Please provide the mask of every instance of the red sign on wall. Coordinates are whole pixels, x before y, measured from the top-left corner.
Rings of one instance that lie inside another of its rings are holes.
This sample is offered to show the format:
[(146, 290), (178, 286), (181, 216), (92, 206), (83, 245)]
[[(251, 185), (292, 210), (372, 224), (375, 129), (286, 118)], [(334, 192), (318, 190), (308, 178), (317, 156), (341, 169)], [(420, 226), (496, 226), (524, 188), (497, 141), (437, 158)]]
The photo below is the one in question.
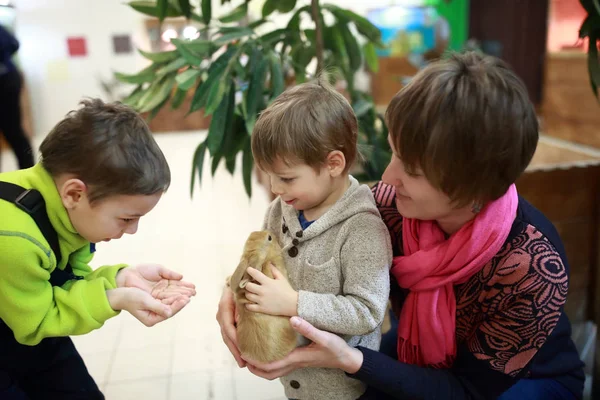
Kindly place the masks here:
[(83, 37), (72, 37), (67, 39), (68, 49), (70, 57), (79, 57), (86, 56), (87, 52), (86, 39)]

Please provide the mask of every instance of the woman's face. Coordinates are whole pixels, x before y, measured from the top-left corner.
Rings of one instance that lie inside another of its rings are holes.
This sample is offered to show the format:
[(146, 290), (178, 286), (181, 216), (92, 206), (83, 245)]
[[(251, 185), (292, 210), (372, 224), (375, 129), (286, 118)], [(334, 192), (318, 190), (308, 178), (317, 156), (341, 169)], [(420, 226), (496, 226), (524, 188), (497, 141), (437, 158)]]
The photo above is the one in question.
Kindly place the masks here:
[(388, 136), (388, 140), (393, 153), (392, 158), (382, 177), (384, 183), (394, 186), (396, 193), (396, 205), (399, 212), (403, 217), (424, 220), (436, 220), (440, 222), (448, 219), (452, 219), (458, 212), (463, 213), (462, 210), (458, 210), (454, 208), (449, 197), (441, 191), (433, 187), (418, 167), (415, 172), (408, 172)]

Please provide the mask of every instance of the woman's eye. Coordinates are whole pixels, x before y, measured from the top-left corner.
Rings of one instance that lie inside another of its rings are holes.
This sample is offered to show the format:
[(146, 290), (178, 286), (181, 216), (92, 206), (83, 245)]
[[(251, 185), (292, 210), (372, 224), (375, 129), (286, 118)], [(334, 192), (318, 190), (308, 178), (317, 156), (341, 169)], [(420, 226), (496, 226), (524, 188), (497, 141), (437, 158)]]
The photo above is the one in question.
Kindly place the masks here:
[(130, 218), (122, 218), (122, 222), (123, 220), (124, 222), (128, 223), (134, 220)]
[(296, 178), (281, 178), (282, 182), (287, 183), (293, 182), (292, 181)]

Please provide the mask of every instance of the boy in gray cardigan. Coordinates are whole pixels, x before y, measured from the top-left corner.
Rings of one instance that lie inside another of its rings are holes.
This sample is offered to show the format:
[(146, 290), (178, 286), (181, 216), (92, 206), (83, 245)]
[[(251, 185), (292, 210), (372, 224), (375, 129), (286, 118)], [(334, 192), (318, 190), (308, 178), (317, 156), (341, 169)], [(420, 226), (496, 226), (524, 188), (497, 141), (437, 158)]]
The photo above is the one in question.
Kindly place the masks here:
[[(379, 349), (381, 329), (389, 293), (389, 269), (393, 258), (388, 230), (382, 221), (369, 188), (358, 183), (348, 172), (357, 154), (357, 121), (351, 106), (341, 94), (325, 83), (322, 76), (317, 82), (299, 85), (281, 94), (259, 117), (252, 134), (252, 150), (257, 165), (269, 175), (272, 191), (279, 197), (268, 207), (263, 228), (272, 231), (283, 248), (290, 283), (276, 269), (274, 280), (255, 270), (247, 270), (259, 283), (247, 283), (247, 299), (254, 303), (246, 306), (250, 310), (273, 315), (293, 316), (298, 315), (319, 329), (336, 333), (351, 345)], [(351, 400), (359, 398), (365, 390), (364, 384), (346, 376), (342, 370), (303, 367), (281, 378), (288, 398), (304, 400)], [(299, 338), (299, 346), (308, 345), (306, 338)]]

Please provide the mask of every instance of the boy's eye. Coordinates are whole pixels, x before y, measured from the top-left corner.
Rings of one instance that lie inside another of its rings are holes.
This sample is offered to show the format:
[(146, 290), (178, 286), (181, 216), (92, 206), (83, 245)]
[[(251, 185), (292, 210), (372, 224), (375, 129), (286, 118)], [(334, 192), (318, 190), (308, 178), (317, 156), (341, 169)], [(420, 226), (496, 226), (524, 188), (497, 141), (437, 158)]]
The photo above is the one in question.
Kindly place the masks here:
[(122, 218), (121, 220), (127, 223), (131, 222), (132, 221), (134, 220), (131, 218)]
[(285, 183), (289, 183), (293, 181), (296, 178), (281, 178), (281, 181)]

